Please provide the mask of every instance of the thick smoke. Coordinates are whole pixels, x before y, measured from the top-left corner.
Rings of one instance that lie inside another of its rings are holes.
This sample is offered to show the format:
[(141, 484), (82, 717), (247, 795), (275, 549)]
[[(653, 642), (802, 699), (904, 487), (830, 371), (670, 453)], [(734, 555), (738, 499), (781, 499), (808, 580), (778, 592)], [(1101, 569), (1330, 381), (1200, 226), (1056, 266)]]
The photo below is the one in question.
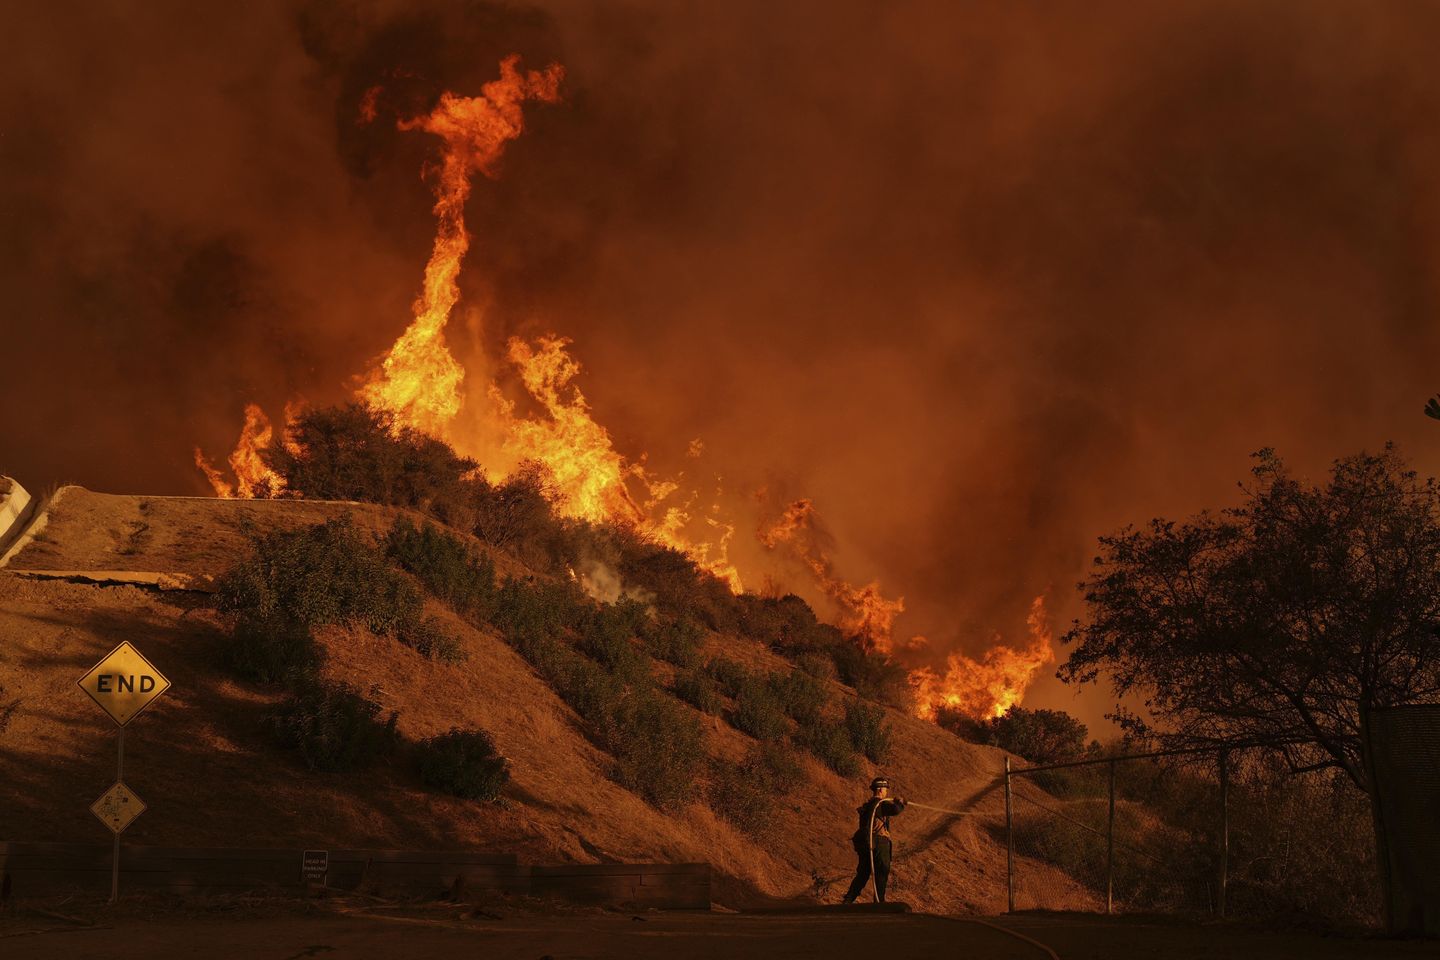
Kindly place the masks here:
[[(625, 452), (725, 491), (751, 532), (782, 504), (808, 496), (834, 532), (838, 574), (906, 597), (899, 632), (926, 634), (933, 649), (978, 652), (996, 632), (1019, 642), (1032, 598), (1047, 589), (1059, 619), (1079, 612), (1072, 590), (1098, 535), (1127, 522), (1228, 502), (1253, 450), (1271, 444), (1310, 474), (1336, 456), (1396, 438), (1427, 472), (1439, 467), (1440, 433), (1418, 411), (1439, 382), (1435, 311), (1440, 152), (1440, 11), (1415, 5), (1355, 5), (1314, 0), (1046, 6), (988, 3), (672, 4), (303, 3), (290, 5), (90, 4), (12, 13), (0, 87), (0, 287), (5, 296), (0, 467), (34, 488), (71, 480), (100, 490), (204, 493), (191, 446), (225, 452), (251, 399), (277, 416), (287, 398), (335, 402), (407, 324), (434, 226), (421, 169), (435, 145), (386, 123), (356, 124), (366, 90), (382, 85), (379, 108), (395, 117), (424, 111), (444, 88), (473, 95), (506, 53), (566, 65), (566, 104), (536, 112), (495, 182), (478, 183), (467, 218), (475, 235), (450, 343), (467, 364), (498, 355), (507, 336), (558, 332), (574, 339), (588, 397)], [(758, 577), (801, 583), (742, 528), (733, 555)], [(1071, 705), (1051, 681), (1027, 703)]]

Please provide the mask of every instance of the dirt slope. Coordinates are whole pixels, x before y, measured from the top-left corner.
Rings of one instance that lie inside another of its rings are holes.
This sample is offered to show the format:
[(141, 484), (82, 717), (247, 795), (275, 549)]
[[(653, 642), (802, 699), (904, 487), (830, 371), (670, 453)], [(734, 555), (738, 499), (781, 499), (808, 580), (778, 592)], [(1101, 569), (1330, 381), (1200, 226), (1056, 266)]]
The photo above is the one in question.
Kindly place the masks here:
[[(698, 803), (675, 815), (661, 813), (606, 778), (610, 759), (583, 736), (576, 716), (513, 650), (491, 632), (473, 629), (432, 601), (430, 612), (447, 619), (470, 655), (458, 665), (436, 664), (393, 641), (361, 631), (322, 630), (331, 674), (373, 691), (411, 741), (469, 724), (488, 729), (513, 766), (504, 806), (470, 804), (425, 791), (402, 758), (361, 774), (311, 774), (268, 740), (259, 721), (279, 695), (233, 679), (219, 667), (222, 628), (204, 593), (33, 578), (24, 571), (138, 571), (195, 577), (218, 574), (245, 553), (247, 530), (299, 526), (348, 512), (360, 528), (380, 532), (401, 512), (373, 505), (113, 496), (68, 487), (51, 507), (44, 531), (0, 572), (0, 697), (22, 700), (0, 742), (0, 839), (100, 842), (108, 835), (87, 807), (115, 779), (115, 728), (74, 682), (120, 640), (130, 640), (172, 680), (172, 690), (129, 728), (125, 779), (150, 806), (125, 837), (139, 844), (420, 847), (514, 852), (529, 862), (710, 861), (717, 871), (717, 901), (735, 905), (769, 897), (812, 896), (818, 874), (824, 899), (837, 899), (854, 864), (847, 840), (871, 770), (849, 783), (806, 757), (810, 785), (755, 813), (778, 821), (773, 842), (760, 846)], [(1004, 847), (995, 841), (1003, 803), (995, 781), (1004, 761), (1001, 751), (965, 743), (938, 728), (892, 711), (896, 751), (886, 770), (903, 796), (978, 815), (962, 819), (913, 809), (898, 821), (894, 895), (926, 910), (993, 912), (1004, 908)], [(1090, 903), (1090, 895), (1057, 871), (1028, 862), (1020, 876), (1046, 888), (1046, 902)], [(787, 663), (750, 640), (711, 636), (711, 652), (778, 669)], [(751, 741), (719, 720), (706, 719), (710, 751), (738, 757)], [(521, 569), (512, 557), (495, 557), (501, 574)]]

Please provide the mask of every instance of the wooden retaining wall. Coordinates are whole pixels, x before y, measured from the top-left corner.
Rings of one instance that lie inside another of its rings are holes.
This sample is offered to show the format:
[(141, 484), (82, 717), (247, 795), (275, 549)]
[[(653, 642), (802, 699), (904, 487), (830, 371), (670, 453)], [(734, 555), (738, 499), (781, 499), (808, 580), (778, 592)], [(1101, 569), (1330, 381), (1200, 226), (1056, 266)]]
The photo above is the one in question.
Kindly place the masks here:
[[(551, 866), (520, 865), (515, 856), (446, 851), (329, 850), (326, 887), (399, 895), (436, 895), (453, 890), (487, 890), (605, 904), (628, 904), (668, 909), (708, 909), (710, 905), (710, 869), (708, 864), (586, 864)], [(121, 891), (144, 891), (228, 893), (248, 891), (301, 894), (313, 886), (301, 878), (302, 849), (121, 847)], [(111, 845), (9, 842), (0, 844), (0, 892), (13, 897), (37, 897), (77, 893), (108, 894), (111, 881)]]

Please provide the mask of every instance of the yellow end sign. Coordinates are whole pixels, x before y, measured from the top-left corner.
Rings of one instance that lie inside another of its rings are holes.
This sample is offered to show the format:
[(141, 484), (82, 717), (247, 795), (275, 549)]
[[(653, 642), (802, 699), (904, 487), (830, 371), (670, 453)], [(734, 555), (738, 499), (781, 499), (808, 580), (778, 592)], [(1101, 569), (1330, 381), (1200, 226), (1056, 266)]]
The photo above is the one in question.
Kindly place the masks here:
[(128, 642), (123, 642), (78, 681), (78, 685), (122, 727), (126, 724), (169, 688), (170, 682)]
[(92, 813), (103, 822), (117, 835), (121, 833), (148, 808), (123, 782), (117, 782), (91, 806)]

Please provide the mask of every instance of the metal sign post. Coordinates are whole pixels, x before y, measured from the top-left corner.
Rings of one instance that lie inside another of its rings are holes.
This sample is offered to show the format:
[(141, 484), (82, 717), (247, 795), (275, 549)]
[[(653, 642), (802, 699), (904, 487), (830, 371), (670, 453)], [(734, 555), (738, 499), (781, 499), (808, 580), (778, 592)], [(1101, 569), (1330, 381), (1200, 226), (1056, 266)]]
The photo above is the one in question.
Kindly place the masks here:
[(123, 642), (76, 682), (119, 726), (117, 750), (117, 774), (115, 784), (92, 805), (91, 810), (114, 833), (111, 904), (119, 899), (120, 835), (147, 807), (124, 783), (125, 726), (168, 689), (171, 683), (128, 642)]

